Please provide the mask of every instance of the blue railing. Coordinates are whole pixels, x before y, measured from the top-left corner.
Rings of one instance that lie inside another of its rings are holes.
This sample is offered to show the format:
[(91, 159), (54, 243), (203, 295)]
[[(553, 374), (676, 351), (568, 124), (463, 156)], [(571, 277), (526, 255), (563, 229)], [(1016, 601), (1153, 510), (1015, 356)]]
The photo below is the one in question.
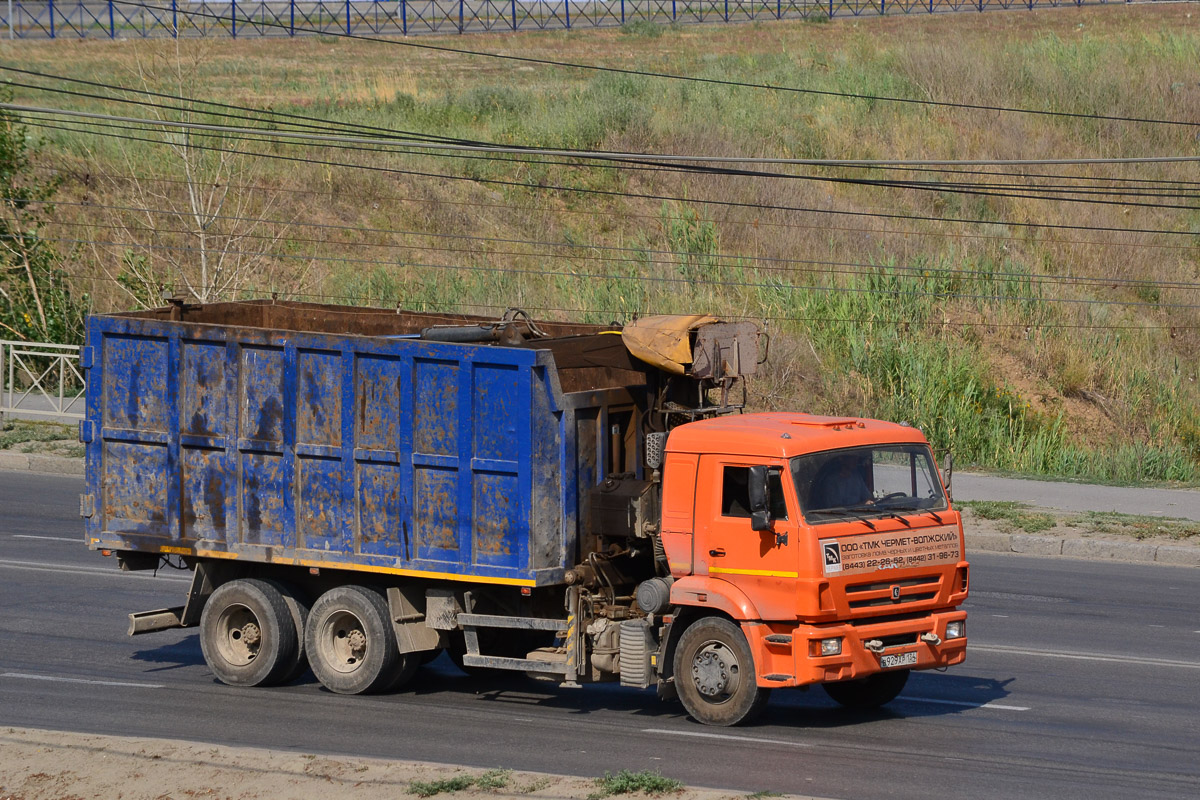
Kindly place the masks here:
[(291, 36), (316, 33), (368, 36), (613, 27), (639, 21), (658, 23), (744, 22), (757, 20), (1024, 9), (1125, 3), (1129, 0), (331, 0), (327, 2), (298, 0), (197, 0), (150, 0), (129, 3), (121, 0), (0, 0), (0, 34), (13, 38), (135, 38), (188, 36)]

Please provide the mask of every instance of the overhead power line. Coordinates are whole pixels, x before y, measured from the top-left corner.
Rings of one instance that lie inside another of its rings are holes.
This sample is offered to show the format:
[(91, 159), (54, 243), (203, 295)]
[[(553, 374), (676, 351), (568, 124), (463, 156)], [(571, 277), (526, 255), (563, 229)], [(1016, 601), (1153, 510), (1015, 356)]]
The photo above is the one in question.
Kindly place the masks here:
[[(1020, 322), (951, 320), (945, 319), (917, 319), (876, 317), (787, 316), (774, 314), (751, 315), (714, 311), (723, 320), (744, 320), (777, 323), (825, 324), (851, 324), (871, 327), (930, 328), (945, 330), (958, 330), (972, 328), (1021, 330), (1027, 332), (1046, 330), (1089, 330), (1120, 334), (1124, 332), (1170, 332), (1173, 337), (1178, 332), (1200, 330), (1200, 325), (1064, 323), (1024, 321)], [(357, 295), (302, 291), (281, 291), (271, 288), (248, 285), (239, 290), (247, 296), (360, 303), (376, 303), (382, 298), (367, 294)], [(606, 315), (611, 320), (626, 318), (632, 314), (647, 315), (676, 313), (671, 310), (639, 305), (636, 309), (586, 308), (563, 306), (542, 306), (521, 304), (524, 311), (557, 314)], [(512, 306), (511, 302), (496, 304), (459, 302), (440, 300), (435, 302), (417, 301), (414, 305), (456, 308), (504, 310)], [(106, 283), (120, 283), (119, 279), (107, 276), (66, 275)], [(197, 291), (214, 290), (215, 286), (196, 286)]]
[[(45, 86), (40, 84), (9, 81), (10, 85), (34, 90), (188, 113), (201, 109), (205, 115), (258, 122), (264, 117), (304, 129), (322, 131), (347, 131), (368, 132), (391, 138), (412, 137), (424, 141), (456, 142), (462, 144), (487, 144), (476, 140), (407, 131), (319, 118), (273, 110), (219, 102), (202, 98), (188, 98), (141, 88), (125, 86), (18, 68), (0, 64), (0, 70), (67, 83), (73, 83), (122, 93), (116, 96)], [(993, 171), (919, 167), (883, 166), (881, 162), (871, 162), (880, 170), (896, 170), (1029, 179), (1040, 178), (1079, 181), (1103, 181), (1109, 184), (1139, 184), (1163, 187), (1200, 186), (1200, 182), (1169, 179), (1146, 179), (1125, 177), (1053, 175), (1024, 172), (1020, 174)], [(1075, 183), (1056, 186), (1036, 185), (1040, 189), (1084, 190), (1090, 189), (1103, 190), (1102, 186)], [(130, 98), (129, 94), (191, 103), (193, 107), (172, 105)], [(848, 167), (857, 166), (855, 161), (838, 161), (839, 166)], [(1005, 184), (991, 184), (992, 188)]]
[[(846, 92), (687, 75), (657, 71), (636, 69), (478, 50), (414, 41), (409, 38), (387, 38), (286, 24), (263, 19), (254, 21), (257, 26), (311, 33), (402, 47), (561, 68), (766, 91), (951, 109), (987, 111), (997, 113), (1025, 114), (1060, 118), (1191, 127), (1200, 125), (1197, 121), (1099, 114), (913, 98)], [(193, 8), (178, 8), (175, 12), (182, 16), (207, 18), (220, 21), (229, 18), (210, 11)], [(164, 6), (121, 0), (126, 5), (160, 11), (170, 10)]]
[[(590, 251), (585, 254), (574, 252), (501, 251), (432, 245), (428, 243), (406, 244), (400, 242), (332, 241), (326, 237), (287, 236), (291, 243), (475, 254), (493, 256), (538, 257), (637, 265), (678, 266), (681, 261), (702, 261), (705, 265), (725, 269), (747, 268), (771, 272), (799, 272), (854, 276), (888, 273), (925, 279), (942, 278), (983, 278), (996, 283), (1018, 283), (1033, 286), (1068, 286), (1117, 289), (1138, 289), (1149, 288), (1191, 290), (1200, 289), (1200, 283), (1195, 282), (1060, 275), (1016, 274), (993, 270), (941, 267), (929, 264), (892, 264), (748, 255), (724, 252), (700, 253), (662, 248), (621, 246), (538, 239), (443, 233), (432, 231), (404, 230), (324, 223), (302, 222), (297, 226), (305, 230), (334, 231), (359, 235), (376, 234), (394, 237), (423, 237), (488, 245), (525, 245), (571, 251)], [(54, 205), (170, 217), (184, 217), (190, 214), (173, 209), (55, 200)], [(294, 221), (223, 214), (206, 215), (207, 220), (235, 223), (249, 223), (283, 227), (295, 225)], [(58, 221), (57, 226), (138, 232), (133, 226), (116, 223), (75, 222)], [(230, 238), (275, 241), (272, 233), (226, 233)], [(153, 235), (194, 233), (189, 229), (164, 228), (156, 225), (144, 232)]]
[[(539, 191), (556, 191), (583, 195), (630, 198), (711, 206), (846, 216), (976, 225), (983, 224), (1045, 230), (1073, 230), (1196, 237), (1200, 234), (1185, 230), (1138, 228), (1004, 220), (984, 220), (876, 211), (863, 211), (744, 202), (648, 193), (643, 194), (623, 191), (452, 174), (291, 156), (273, 152), (236, 150), (193, 143), (191, 147), (201, 150), (236, 153), (249, 156), (309, 164), (317, 164), (385, 173), (463, 181), (473, 183), (524, 188)], [(157, 139), (91, 131), (97, 135), (161, 144)], [(33, 118), (28, 124), (79, 132), (78, 128), (56, 126)]]
[[(1032, 301), (1070, 306), (1110, 306), (1156, 310), (1200, 310), (1200, 303), (1154, 303), (1142, 301), (1103, 300), (1002, 294), (977, 294), (862, 287), (846, 287), (808, 284), (798, 285), (781, 281), (774, 282), (727, 280), (709, 280), (698, 277), (672, 277), (639, 275), (636, 281), (673, 286), (705, 286), (725, 288), (746, 288), (793, 292), (798, 291), (876, 295), (892, 297), (924, 297), (936, 299), (985, 300), (1016, 302)], [(221, 247), (221, 253), (227, 256), (268, 257), (277, 259), (368, 266), (401, 266), (408, 268), (463, 271), (476, 273), (581, 280), (629, 279), (626, 276), (614, 276), (566, 270), (545, 270), (511, 267), (411, 262), (401, 265), (389, 260), (264, 251), (248, 251)], [(121, 242), (69, 237), (41, 237), (42, 241), (64, 244), (92, 245), (189, 253), (200, 253), (204, 248), (179, 245), (136, 242)]]
[[(1194, 198), (1198, 196), (1175, 191), (1130, 193), (1101, 190), (1062, 191), (1034, 186), (1021, 188), (1002, 184), (974, 184), (859, 178), (735, 169), (680, 162), (658, 162), (651, 158), (635, 158), (635, 154), (614, 158), (607, 155), (591, 155), (583, 151), (562, 151), (548, 154), (552, 158), (575, 157), (600, 161), (619, 169), (649, 171), (677, 171), (697, 174), (799, 180), (891, 188), (904, 188), (935, 192), (1017, 199), (1027, 199), (1162, 209), (1200, 210), (1200, 206), (1098, 197), (1092, 195)], [(411, 153), (434, 156), (441, 145), (414, 141), (394, 140), (382, 141), (338, 134), (312, 134), (282, 130), (218, 125), (131, 117), (70, 110), (12, 105), (10, 109), (55, 116), (78, 117), (97, 127), (139, 131), (160, 126), (193, 131), (193, 135), (254, 142), (269, 141), (295, 145), (310, 139), (322, 147), (351, 151), (388, 152), (385, 148), (398, 145)], [(464, 145), (446, 157), (508, 160), (504, 155), (512, 156), (522, 163), (585, 167), (570, 161), (538, 160), (528, 156), (546, 155), (548, 151), (527, 148), (514, 150), (488, 144), (484, 146)]]
[[(12, 103), (0, 103), (0, 108), (16, 112), (41, 114), (151, 126), (286, 139), (324, 144), (353, 144), (380, 147), (541, 156), (621, 162), (686, 164), (691, 163), (810, 166), (832, 167), (1025, 166), (1098, 165), (1200, 162), (1200, 156), (1169, 156), (1038, 159), (980, 159), (958, 160), (925, 159), (911, 160), (881, 159), (816, 159), (678, 154), (561, 149), (417, 138), (349, 136), (343, 133), (319, 133), (281, 128), (244, 127), (190, 121), (126, 116), (59, 108), (31, 106)], [(749, 173), (755, 177), (798, 177), (781, 173)]]
[[(686, 221), (688, 217), (664, 212), (649, 213), (626, 210), (604, 210), (515, 205), (508, 203), (374, 192), (363, 196), (356, 191), (356, 198), (369, 202), (390, 201), (400, 203), (408, 202), (469, 208), (487, 208), (534, 213), (544, 212), (569, 215), (614, 217), (665, 222)], [(833, 231), (887, 236), (944, 238), (1029, 243), (1025, 237), (1005, 235), (821, 224), (726, 218), (720, 221), (722, 225), (758, 228)], [(53, 174), (67, 176), (85, 185), (96, 179), (113, 182), (185, 185), (192, 183), (184, 179), (141, 175), (135, 176), (94, 171), (53, 170)], [(1058, 245), (1157, 249), (1164, 250), (1193, 250), (1193, 245), (1106, 240), (1068, 239), (1040, 239), (1033, 242), (1039, 245)], [(335, 198), (343, 193), (338, 189), (305, 189), (248, 183), (225, 183), (229, 189), (296, 196)]]

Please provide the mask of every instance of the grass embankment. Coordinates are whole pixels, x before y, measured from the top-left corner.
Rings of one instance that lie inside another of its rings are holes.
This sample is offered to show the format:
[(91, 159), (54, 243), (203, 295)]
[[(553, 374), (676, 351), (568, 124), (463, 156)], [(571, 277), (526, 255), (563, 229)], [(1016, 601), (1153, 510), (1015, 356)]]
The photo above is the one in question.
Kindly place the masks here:
[[(1128, 205), (1088, 205), (815, 182), (613, 169), (229, 142), (239, 148), (402, 170), (386, 172), (255, 158), (201, 166), (229, 191), (224, 214), (282, 220), (274, 225), (214, 219), (204, 233), (228, 253), (218, 275), (235, 292), (437, 309), (528, 307), (545, 316), (607, 320), (654, 312), (705, 311), (770, 319), (773, 359), (752, 400), (757, 406), (876, 416), (911, 422), (962, 463), (1009, 471), (1119, 482), (1200, 480), (1200, 401), (1194, 282), (1200, 274), (1200, 212)], [(281, 40), (146, 42), (0, 44), (0, 55), (25, 67), (166, 89), (180, 84), (191, 95), (322, 118), (446, 136), (552, 147), (827, 158), (1023, 158), (1197, 154), (1195, 128), (1001, 113), (757, 90), (483, 60), (386, 44), (317, 38)], [(705, 26), (457, 38), (450, 45), (811, 89), (1147, 118), (1200, 119), (1200, 33), (1187, 5), (738, 26)], [(100, 309), (154, 299), (158, 283), (215, 283), (212, 263), (200, 281), (197, 234), (187, 214), (148, 216), (96, 205), (185, 209), (181, 179), (182, 160), (161, 145), (49, 130), (44, 163), (70, 167), (63, 198), (91, 207), (59, 206), (63, 230), (62, 238), (116, 243), (79, 246), (72, 257)], [(1194, 181), (1194, 164), (1153, 164), (1102, 173), (1135, 179)], [(872, 212), (970, 220), (970, 224), (872, 217)], [(56, 102), (129, 114), (129, 108), (75, 98)], [(1192, 236), (1111, 232), (1101, 228), (1168, 229)], [(46, 104), (47, 96), (18, 88), (18, 98)], [(1088, 175), (1065, 165), (1047, 173)], [(745, 205), (709, 205), (707, 197)]]

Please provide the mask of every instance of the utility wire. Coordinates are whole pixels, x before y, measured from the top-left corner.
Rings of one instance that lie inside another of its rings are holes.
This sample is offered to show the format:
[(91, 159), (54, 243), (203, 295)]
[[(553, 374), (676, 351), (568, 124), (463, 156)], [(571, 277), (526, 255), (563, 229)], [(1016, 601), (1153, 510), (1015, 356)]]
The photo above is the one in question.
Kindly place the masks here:
[[(63, 116), (149, 126), (286, 139), (305, 142), (366, 145), (381, 148), (397, 148), (514, 155), (528, 155), (616, 162), (646, 163), (659, 165), (670, 163), (691, 167), (694, 163), (836, 167), (1023, 166), (1053, 166), (1140, 165), (1154, 163), (1200, 163), (1200, 156), (1103, 157), (1042, 159), (979, 159), (957, 160), (932, 159), (910, 160), (878, 159), (819, 159), (729, 156), (584, 150), (506, 145), (435, 139), (413, 134), (384, 138), (313, 132), (283, 128), (246, 127), (209, 123), (116, 115), (69, 109), (33, 106), (4, 102), (0, 108), (19, 113)], [(788, 173), (748, 171), (741, 174), (757, 177), (798, 177)]]
[[(376, 234), (394, 237), (427, 237), (435, 239), (472, 242), (480, 244), (523, 245), (571, 250), (600, 251), (622, 255), (604, 255), (552, 252), (508, 251), (389, 242), (332, 241), (327, 238), (287, 236), (291, 243), (479, 254), (501, 256), (559, 258), (606, 263), (679, 267), (680, 260), (702, 260), (706, 266), (728, 269), (748, 268), (774, 272), (804, 272), (851, 276), (890, 273), (910, 274), (922, 278), (966, 277), (1033, 285), (1121, 288), (1200, 289), (1200, 283), (1192, 282), (1063, 275), (1018, 274), (927, 265), (906, 265), (748, 255), (724, 252), (700, 253), (659, 248), (618, 246), (600, 244), (407, 230), (306, 222), (298, 225), (305, 230), (334, 231), (353, 234)], [(45, 204), (172, 217), (188, 217), (189, 211), (76, 201), (49, 200)], [(154, 227), (139, 231), (131, 224), (57, 221), (56, 226), (125, 231), (131, 233), (194, 235), (194, 230)], [(286, 227), (297, 225), (294, 221), (224, 214), (206, 215), (207, 220)], [(275, 240), (270, 233), (211, 233), (211, 235), (238, 239)]]
[[(1162, 209), (1200, 210), (1200, 206), (1101, 199), (1090, 197), (1045, 197), (1027, 192), (979, 190), (968, 188), (950, 188), (943, 185), (918, 185), (912, 182), (897, 184), (887, 181), (856, 178), (842, 178), (708, 166), (687, 163), (670, 156), (643, 157), (639, 154), (589, 153), (582, 151), (518, 148), (490, 145), (484, 146), (417, 142), (409, 140), (385, 140), (329, 134), (320, 134), (278, 129), (248, 128), (202, 123), (123, 116), (73, 110), (0, 103), (0, 109), (18, 112), (132, 124), (152, 128), (158, 127), (207, 132), (211, 134), (258, 137), (294, 144), (312, 142), (320, 146), (354, 150), (354, 146), (420, 148), (424, 151), (446, 149), (456, 158), (460, 152), (518, 155), (523, 154), (564, 158), (581, 158), (609, 163), (621, 168), (628, 163), (646, 166), (665, 166), (680, 171), (732, 176), (818, 181), (895, 188), (908, 188), (982, 196), (1061, 201)], [(1179, 157), (1188, 161), (1200, 160), (1200, 157)]]
[[(1150, 234), (1195, 237), (1200, 235), (1191, 231), (1166, 229), (1130, 228), (1005, 220), (981, 220), (875, 211), (858, 211), (744, 202), (659, 194), (640, 194), (622, 191), (552, 184), (535, 183), (493, 178), (463, 176), (450, 174), (299, 157), (260, 151), (243, 151), (198, 144), (189, 144), (192, 148), (301, 163), (341, 167), (394, 174), (464, 181), (474, 183), (523, 188), (538, 191), (557, 191), (591, 196), (632, 198), (764, 211), (768, 210), (856, 217), (864, 217), (974, 225), (984, 224), (1047, 230), (1076, 230), (1117, 233)], [(93, 132), (97, 135), (161, 144), (159, 139)], [(44, 126), (41, 120), (28, 120), (27, 125)]]
[[(1200, 210), (1200, 207), (1160, 203), (1148, 203), (1126, 200), (1093, 199), (1092, 195), (1121, 197), (1126, 196), (1185, 198), (1200, 199), (1200, 194), (1192, 195), (1176, 191), (1152, 192), (1113, 192), (1102, 189), (1077, 191), (1068, 190), (1087, 197), (1060, 197), (1064, 192), (1031, 187), (1025, 192), (1016, 192), (1010, 184), (956, 184), (933, 181), (928, 182), (881, 180), (713, 168), (700, 165), (658, 165), (653, 162), (620, 161), (613, 165), (616, 169), (651, 172), (681, 172), (717, 175), (781, 178), (892, 188), (909, 188), (926, 191), (1011, 198), (1018, 198), (1166, 209)], [(500, 160), (510, 163), (534, 164), (584, 168), (588, 166), (566, 161), (458, 153), (448, 155), (422, 150), (409, 150), (414, 154), (464, 159)], [(219, 141), (268, 142), (277, 143), (269, 136), (229, 134), (202, 130), (191, 134), (198, 137), (209, 137)], [(87, 121), (78, 124), (106, 129), (141, 132), (155, 127), (156, 121), (146, 121), (142, 124), (127, 124)], [(334, 149), (373, 153), (385, 153), (389, 151), (358, 145), (325, 142), (318, 146)], [(25, 124), (52, 129), (77, 132), (82, 131), (94, 132), (90, 128), (51, 124), (34, 119)], [(337, 136), (336, 141), (345, 141), (345, 137)], [(162, 142), (129, 137), (141, 141)]]
[[(7, 66), (0, 64), (0, 70), (65, 82), (75, 83), (117, 92), (183, 101), (205, 107), (202, 113), (225, 118), (261, 122), (263, 115), (300, 128), (321, 131), (343, 131), (370, 132), (392, 138), (403, 136), (429, 141), (456, 142), (466, 144), (487, 144), (476, 140), (451, 137), (330, 120), (324, 120), (278, 111), (224, 103), (198, 98), (189, 98), (138, 88), (81, 79)], [(1154, 184), (1162, 186), (1200, 186), (1200, 181), (1162, 180), (1115, 177), (1092, 177), (1032, 174), (1018, 175), (1003, 172), (922, 167), (884, 166), (887, 162), (872, 162), (873, 166), (880, 169), (1018, 178), (1052, 178), (1072, 180), (1104, 180), (1112, 182)], [(157, 108), (188, 113), (197, 111), (196, 107), (176, 106), (122, 97), (77, 91), (31, 83), (9, 81), (9, 85), (47, 92)], [(1039, 189), (1060, 188), (1064, 190), (1093, 188), (1102, 191), (1101, 185), (1091, 187), (1066, 184), (1058, 187), (1037, 185)], [(212, 109), (230, 109), (251, 114), (235, 114)], [(838, 166), (853, 166), (857, 162), (839, 161)], [(991, 187), (1000, 187), (1006, 184), (992, 184)]]
[[(863, 317), (752, 315), (732, 313), (717, 313), (721, 319), (808, 324), (853, 324), (909, 328), (940, 328), (944, 330), (973, 328), (998, 329), (1019, 329), (1028, 333), (1038, 330), (1090, 330), (1119, 333), (1123, 331), (1143, 332), (1168, 331), (1173, 337), (1178, 332), (1200, 330), (1200, 325), (1166, 325), (1024, 322), (981, 321)], [(299, 291), (286, 291), (246, 285), (237, 292), (249, 297), (298, 298), (355, 302), (376, 302), (380, 299), (372, 295), (353, 295)], [(639, 316), (676, 313), (672, 310), (641, 307), (635, 310), (623, 309), (604, 309), (552, 306), (538, 306), (522, 304), (524, 311), (564, 314), (606, 315), (613, 319), (633, 314)], [(454, 308), (494, 309), (501, 310), (511, 307), (511, 302), (498, 304), (441, 301), (421, 301), (420, 304)], [(65, 277), (78, 277), (102, 282), (119, 283), (117, 278), (105, 276), (74, 276), (69, 274)], [(214, 286), (197, 286), (200, 291), (216, 290)], [(375, 306), (376, 310), (393, 310)]]
[[(645, 213), (630, 211), (601, 211), (586, 209), (553, 208), (544, 206), (516, 206), (506, 203), (471, 200), (453, 200), (436, 197), (377, 193), (367, 195), (355, 194), (355, 198), (374, 203), (388, 201), (400, 203), (411, 202), (471, 208), (488, 208), (535, 213), (558, 213), (574, 215), (614, 217), (663, 221), (686, 221), (688, 217), (658, 213)], [(1025, 237), (903, 229), (822, 225), (762, 220), (745, 220), (726, 218), (721, 220), (721, 225), (807, 230), (833, 231), (891, 236), (990, 240), (1029, 243)], [(71, 177), (85, 189), (95, 179), (113, 182), (194, 185), (194, 181), (176, 178), (125, 175), (91, 170), (84, 172), (54, 169), (49, 174)], [(1033, 242), (1040, 245), (1071, 245), (1107, 247), (1129, 247), (1172, 250), (1192, 250), (1192, 245), (1114, 241), (1062, 239), (1041, 239)], [(303, 189), (247, 183), (222, 183), (224, 187), (245, 191), (316, 197), (333, 198), (343, 193), (341, 189)], [(55, 127), (54, 129), (75, 131), (80, 129)]]
[[(475, 50), (413, 41), (409, 39), (392, 39), (338, 31), (291, 26), (278, 21), (255, 20), (254, 24), (261, 27), (272, 27), (389, 45), (546, 66), (607, 73), (775, 92), (932, 107), (1103, 121), (1150, 124), (1194, 128), (1200, 124), (1195, 121), (1061, 111), (867, 94), (817, 89), (686, 75), (655, 71), (626, 68)], [(191, 8), (178, 8), (177, 13), (182, 16), (208, 18), (220, 21), (228, 18), (212, 12)], [(119, 0), (124, 5), (165, 12), (170, 9), (146, 3)]]
[[(862, 294), (895, 297), (926, 297), (936, 299), (982, 300), (1058, 304), (1076, 306), (1110, 306), (1156, 310), (1200, 310), (1200, 304), (1170, 303), (1154, 303), (1142, 301), (1103, 300), (996, 294), (990, 295), (927, 291), (812, 285), (798, 285), (781, 281), (763, 282), (728, 280), (709, 280), (693, 277), (638, 276), (634, 278), (564, 270), (550, 270), (472, 265), (409, 262), (401, 265), (389, 260), (238, 250), (221, 247), (221, 255), (358, 265), (461, 271), (489, 274), (530, 276), (541, 278), (566, 278), (578, 280), (608, 280), (621, 279), (675, 286), (692, 286), (699, 285), (723, 288), (744, 288), (772, 290)], [(105, 246), (190, 253), (202, 252), (205, 248), (184, 246), (62, 237), (40, 237), (42, 241), (64, 244)], [(0, 239), (14, 238), (9, 234), (0, 235)]]

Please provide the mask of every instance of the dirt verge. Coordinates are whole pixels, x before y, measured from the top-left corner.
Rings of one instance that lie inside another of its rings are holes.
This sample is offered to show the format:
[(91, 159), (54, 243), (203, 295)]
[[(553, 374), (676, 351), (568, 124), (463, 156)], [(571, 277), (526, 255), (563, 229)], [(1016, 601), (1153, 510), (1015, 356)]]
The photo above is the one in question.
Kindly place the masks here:
[[(619, 784), (602, 785), (597, 780), (500, 769), (488, 770), (406, 761), (319, 755), (299, 752), (200, 744), (183, 741), (69, 733), (9, 727), (0, 730), (0, 800), (196, 800), (226, 800), (260, 798), (268, 800), (309, 800), (316, 797), (353, 797), (357, 800), (393, 800), (438, 795), (509, 800), (520, 798), (552, 798), (566, 800), (595, 800), (621, 793)], [(742, 797), (795, 797), (762, 792), (752, 794), (686, 787), (652, 795), (677, 800), (723, 800)], [(627, 785), (650, 773), (635, 773)], [(647, 797), (643, 791), (630, 797)]]

